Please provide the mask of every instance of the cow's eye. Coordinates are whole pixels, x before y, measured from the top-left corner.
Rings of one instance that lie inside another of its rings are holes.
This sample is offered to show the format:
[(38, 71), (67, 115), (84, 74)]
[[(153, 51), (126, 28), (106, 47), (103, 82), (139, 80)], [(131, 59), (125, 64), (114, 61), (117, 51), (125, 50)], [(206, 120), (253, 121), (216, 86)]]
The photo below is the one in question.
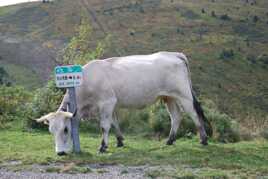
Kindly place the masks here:
[(66, 126), (64, 129), (64, 134), (67, 134), (68, 132), (68, 128)]

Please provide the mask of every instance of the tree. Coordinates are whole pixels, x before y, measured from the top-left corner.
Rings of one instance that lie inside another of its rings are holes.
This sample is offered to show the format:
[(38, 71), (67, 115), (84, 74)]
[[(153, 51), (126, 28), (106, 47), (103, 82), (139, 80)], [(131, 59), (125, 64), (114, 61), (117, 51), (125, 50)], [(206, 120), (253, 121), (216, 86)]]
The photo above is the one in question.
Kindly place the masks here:
[(76, 35), (72, 38), (66, 47), (62, 50), (57, 59), (57, 61), (61, 64), (81, 64), (81, 65), (85, 64), (90, 60), (99, 58), (104, 54), (104, 50), (108, 45), (109, 40), (110, 36), (106, 36), (104, 40), (97, 43), (95, 49), (92, 49), (92, 46), (90, 42), (92, 42), (92, 29), (87, 19), (88, 18), (82, 17), (81, 23), (78, 27), (76, 31)]

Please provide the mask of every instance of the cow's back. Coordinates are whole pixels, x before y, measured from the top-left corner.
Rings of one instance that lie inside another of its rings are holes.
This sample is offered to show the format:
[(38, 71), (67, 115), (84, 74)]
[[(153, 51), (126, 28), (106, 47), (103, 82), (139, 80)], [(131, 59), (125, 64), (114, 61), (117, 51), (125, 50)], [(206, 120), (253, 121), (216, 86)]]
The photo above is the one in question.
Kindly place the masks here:
[(116, 98), (118, 107), (129, 107), (140, 108), (152, 103), (160, 96), (165, 96), (177, 88), (177, 84), (176, 79), (179, 75), (183, 76), (183, 73), (179, 74), (179, 71), (185, 71), (185, 65), (184, 60), (181, 59), (183, 54), (174, 52), (161, 52), (149, 55), (140, 55), (121, 57), (117, 57), (101, 60), (93, 60), (83, 67), (84, 78), (83, 81), (83, 85), (77, 88), (77, 100), (79, 112), (84, 113), (83, 111), (94, 113), (97, 111), (96, 105), (103, 102), (103, 100), (108, 100), (112, 97)]
[(181, 68), (185, 68), (185, 62), (178, 57), (179, 53), (167, 52), (160, 52), (150, 55), (139, 55), (123, 57), (107, 59), (106, 62), (109, 63), (107, 71), (107, 79), (111, 85), (117, 97), (119, 105), (125, 107), (142, 107), (148, 103), (152, 103), (160, 96), (164, 96), (175, 88), (177, 88), (174, 79), (179, 75), (178, 72)]

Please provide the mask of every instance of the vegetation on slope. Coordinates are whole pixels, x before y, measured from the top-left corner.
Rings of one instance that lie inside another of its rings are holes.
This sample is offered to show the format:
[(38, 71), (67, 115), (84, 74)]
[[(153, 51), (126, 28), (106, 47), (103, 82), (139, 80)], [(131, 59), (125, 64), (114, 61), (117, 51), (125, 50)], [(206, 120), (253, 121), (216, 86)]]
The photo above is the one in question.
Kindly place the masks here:
[[(90, 18), (93, 29), (93, 37), (90, 43), (92, 47), (96, 46), (96, 41), (105, 38), (107, 34), (111, 34), (110, 42), (112, 47), (107, 50), (103, 57), (136, 54), (146, 54), (161, 50), (181, 51), (188, 55), (190, 59), (194, 87), (199, 94), (214, 101), (218, 108), (238, 119), (246, 125), (247, 121), (252, 121), (257, 126), (264, 126), (267, 120), (268, 98), (267, 93), (267, 59), (268, 19), (267, 10), (268, 4), (266, 0), (254, 1), (226, 0), (222, 1), (204, 0), (200, 1), (190, 0), (185, 1), (181, 0), (160, 1), (144, 0), (121, 1), (117, 0), (109, 1), (99, 0), (92, 1), (80, 0), (76, 1), (66, 0), (59, 0), (52, 3), (40, 4), (36, 3), (24, 5), (15, 11), (5, 12), (1, 14), (1, 22), (5, 28), (5, 33), (21, 35), (30, 39), (37, 40), (48, 45), (49, 49), (55, 50), (56, 46), (51, 39), (63, 39), (68, 40), (75, 32), (75, 26), (81, 22), (81, 13)], [(22, 22), (20, 17), (24, 17)]]

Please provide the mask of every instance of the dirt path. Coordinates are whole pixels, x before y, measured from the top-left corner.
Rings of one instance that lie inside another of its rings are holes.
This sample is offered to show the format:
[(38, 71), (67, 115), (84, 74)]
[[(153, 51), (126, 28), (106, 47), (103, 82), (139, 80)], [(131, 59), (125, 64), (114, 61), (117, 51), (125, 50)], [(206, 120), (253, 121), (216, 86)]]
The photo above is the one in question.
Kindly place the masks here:
[(92, 164), (82, 165), (78, 166), (73, 163), (67, 164), (59, 164), (43, 165), (39, 165), (21, 166), (17, 165), (0, 168), (0, 178), (3, 179), (70, 179), (68, 178), (77, 179), (89, 178), (100, 179), (135, 179), (148, 178), (147, 174), (146, 172), (156, 168), (154, 167), (145, 165), (143, 166), (136, 166), (112, 165)]

